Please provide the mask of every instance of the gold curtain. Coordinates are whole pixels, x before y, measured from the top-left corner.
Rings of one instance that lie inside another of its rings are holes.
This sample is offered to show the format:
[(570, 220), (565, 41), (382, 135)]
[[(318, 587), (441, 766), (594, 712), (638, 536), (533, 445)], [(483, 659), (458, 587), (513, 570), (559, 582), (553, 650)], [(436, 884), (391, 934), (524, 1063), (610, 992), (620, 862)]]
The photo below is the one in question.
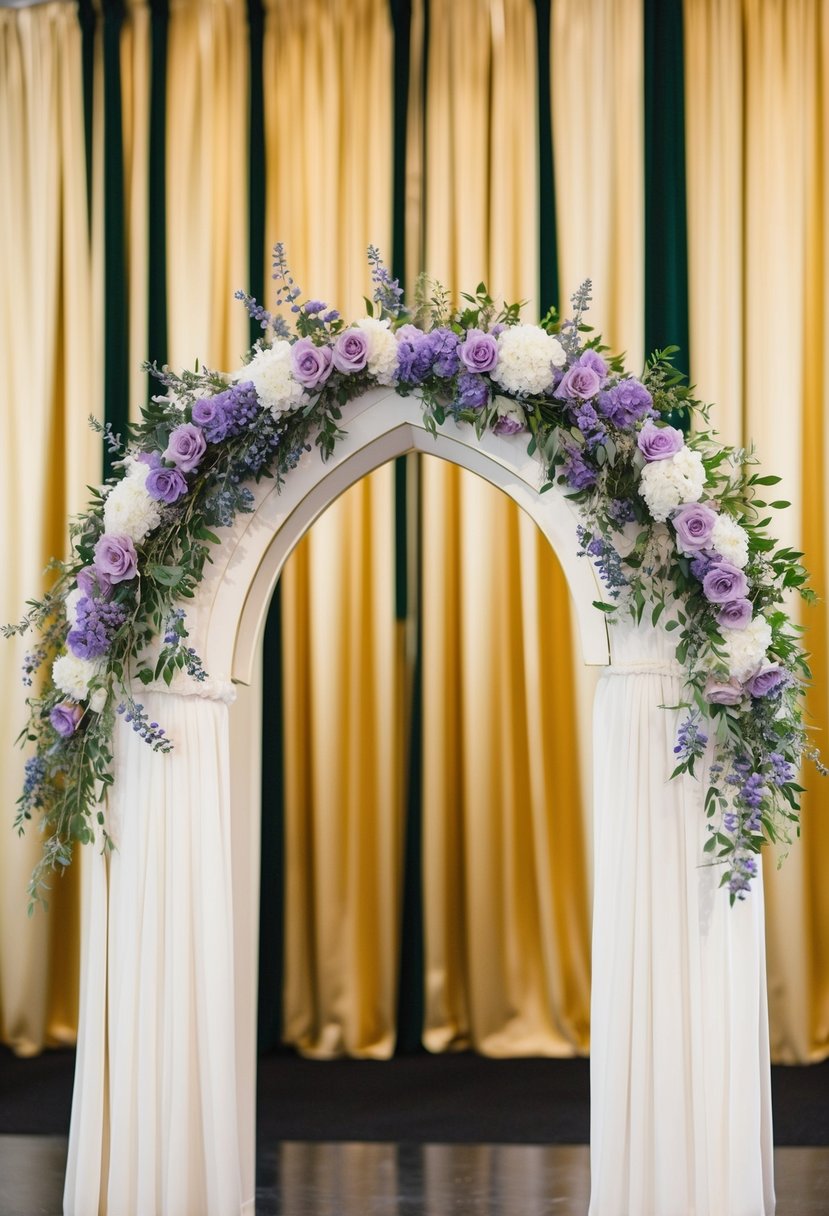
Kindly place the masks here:
[[(391, 467), (365, 478), (324, 514), (290, 559), (281, 579), (284, 643), (286, 874), (284, 1037), (308, 1055), (388, 1056), (394, 1048), (402, 835), (402, 626), (395, 621), (393, 561), (394, 494)], [(364, 252), (370, 242), (390, 251), (392, 170), (391, 114), (393, 46), (386, 0), (333, 5), (323, 0), (273, 0), (267, 5), (264, 50), (266, 133), (266, 233), (286, 242), (292, 270), (300, 284), (350, 315), (358, 315), (369, 286)]]
[[(801, 612), (816, 678), (807, 702), (816, 743), (826, 751), (827, 698), (826, 523), (826, 439), (829, 276), (825, 233), (829, 209), (826, 145), (829, 128), (829, 8), (818, 0), (729, 0), (719, 5), (686, 0), (685, 11), (692, 376), (704, 397), (719, 402), (713, 421), (731, 442), (755, 442), (767, 468), (784, 477), (772, 495), (791, 501), (791, 509), (775, 514), (774, 529), (781, 538), (804, 551), (823, 603)], [(810, 767), (805, 774), (810, 790), (804, 801), (802, 838), (779, 871), (770, 857), (765, 869), (772, 1054), (780, 1062), (804, 1062), (829, 1055), (829, 899), (822, 862), (829, 847), (829, 790)]]
[[(0, 593), (0, 618), (16, 621), (26, 600), (44, 588), (43, 570), (50, 556), (67, 552), (67, 515), (80, 509), (85, 499), (84, 485), (100, 479), (100, 442), (87, 427), (88, 414), (101, 415), (100, 297), (92, 278), (87, 199), (80, 31), (73, 6), (56, 3), (21, 12), (0, 10), (0, 263), (0, 332), (4, 341), (0, 365), (4, 466), (0, 484), (3, 518)], [(77, 1002), (77, 869), (52, 883), (49, 912), (26, 918), (26, 883), (41, 846), (36, 829), (19, 839), (10, 832), (12, 810), (22, 783), (23, 755), (12, 747), (25, 715), (20, 665), (32, 639), (0, 642), (0, 741), (0, 802), (4, 809), (4, 830), (0, 831), (0, 1036), (20, 1054), (33, 1054), (47, 1042), (64, 1042), (74, 1034)], [(100, 230), (98, 215), (93, 229), (97, 240)]]

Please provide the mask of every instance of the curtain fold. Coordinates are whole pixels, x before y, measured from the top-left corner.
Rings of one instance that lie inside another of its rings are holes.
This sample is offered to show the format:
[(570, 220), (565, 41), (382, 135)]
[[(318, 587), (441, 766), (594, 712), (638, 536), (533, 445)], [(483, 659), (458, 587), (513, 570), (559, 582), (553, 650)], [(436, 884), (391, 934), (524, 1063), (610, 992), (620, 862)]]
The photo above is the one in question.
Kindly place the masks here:
[[(281, 580), (285, 714), (285, 963), (282, 1036), (308, 1055), (388, 1056), (394, 1050), (403, 820), (401, 704), (403, 625), (395, 620), (393, 470), (384, 467), (352, 489), (327, 511), (289, 560)], [(346, 7), (317, 0), (298, 6), (285, 0), (266, 4), (264, 38), (266, 177), (266, 233), (284, 242), (297, 282), (352, 316), (370, 292), (365, 250), (371, 242), (390, 254), (392, 223), (392, 42), (389, 6), (380, 0), (362, 0)], [(290, 109), (288, 99), (302, 97), (302, 103)]]
[[(100, 441), (87, 427), (87, 415), (102, 416), (101, 347), (96, 332), (99, 302), (92, 280), (85, 151), (81, 33), (73, 7), (56, 3), (21, 12), (0, 11), (0, 207), (0, 330), (4, 342), (0, 370), (0, 398), (3, 402), (4, 470), (0, 485), (5, 527), (0, 542), (0, 618), (17, 621), (26, 600), (44, 588), (43, 570), (50, 556), (67, 552), (67, 515), (78, 510), (85, 499), (84, 485), (100, 479)], [(31, 1054), (47, 1043), (71, 1039), (76, 1025), (78, 945), (77, 873), (53, 879), (49, 914), (40, 909), (30, 921), (26, 916), (26, 883), (41, 846), (36, 829), (19, 840), (8, 828), (23, 779), (23, 755), (12, 746), (25, 716), (21, 669), (30, 638), (0, 643), (1, 735), (0, 786), (7, 830), (0, 832), (0, 1036), (20, 1054)]]

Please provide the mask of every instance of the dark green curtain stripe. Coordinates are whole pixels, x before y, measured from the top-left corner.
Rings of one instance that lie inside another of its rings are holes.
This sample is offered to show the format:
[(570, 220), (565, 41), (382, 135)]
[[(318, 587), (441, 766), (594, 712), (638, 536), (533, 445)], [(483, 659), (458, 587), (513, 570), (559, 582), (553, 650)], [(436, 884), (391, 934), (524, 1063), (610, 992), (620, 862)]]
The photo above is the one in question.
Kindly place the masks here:
[(555, 189), (554, 158), (551, 106), (551, 69), (550, 48), (551, 26), (551, 0), (536, 0), (539, 174), (539, 315), (544, 316), (551, 307), (559, 307), (559, 274), (557, 250), (557, 227)]
[(680, 347), (676, 365), (687, 375), (689, 371), (688, 280), (686, 201), (683, 11), (682, 0), (644, 0), (645, 129), (645, 341), (647, 353), (672, 344)]
[[(120, 64), (120, 39), (125, 7), (120, 0), (105, 0), (103, 7), (104, 133), (104, 246), (105, 268), (104, 299), (104, 415), (116, 434), (125, 435), (128, 420), (128, 373), (129, 365), (125, 230), (121, 79)], [(105, 449), (104, 466), (107, 476), (111, 471), (112, 455)]]
[[(420, 616), (419, 601), (417, 607), (418, 638), (409, 709), (409, 733), (406, 761), (404, 856), (397, 1014), (396, 1050), (398, 1054), (422, 1050), (424, 999), (423, 904), (422, 883), (422, 692)], [(390, 0), (394, 34), (393, 147), (393, 216), (392, 271), (405, 289), (406, 285), (406, 184), (408, 105), (410, 78), (412, 6), (409, 0)], [(416, 545), (418, 566), (417, 587), (419, 593), (420, 537), (419, 512), (416, 521), (416, 538), (411, 536), (409, 512), (409, 478), (418, 474), (408, 457), (395, 462), (395, 604), (397, 620), (406, 621), (410, 610), (409, 563), (410, 544)]]
[(78, 0), (77, 13), (81, 34), (82, 79), (84, 112), (85, 158), (87, 193), (88, 223), (91, 231), (92, 201), (93, 120), (94, 84), (94, 52), (96, 19), (92, 0)]
[[(282, 998), (284, 971), (285, 814), (284, 805), (284, 729), (281, 586), (277, 584), (266, 620), (263, 654), (260, 894), (258, 1023), (258, 1044), (260, 1052), (278, 1049), (282, 1038)], [(265, 305), (265, 172), (266, 164), (263, 59), (264, 11), (261, 0), (248, 0), (249, 60), (248, 282), (239, 285)], [(263, 335), (258, 322), (250, 321), (250, 341)]]
[[(148, 245), (149, 255), (148, 278), (148, 357), (163, 365), (167, 362), (168, 354), (166, 205), (166, 128), (167, 106), (167, 47), (169, 8), (167, 0), (151, 0), (150, 10), (151, 18), (150, 33), (151, 47), (148, 190)], [(157, 389), (156, 383), (148, 378), (148, 396)]]

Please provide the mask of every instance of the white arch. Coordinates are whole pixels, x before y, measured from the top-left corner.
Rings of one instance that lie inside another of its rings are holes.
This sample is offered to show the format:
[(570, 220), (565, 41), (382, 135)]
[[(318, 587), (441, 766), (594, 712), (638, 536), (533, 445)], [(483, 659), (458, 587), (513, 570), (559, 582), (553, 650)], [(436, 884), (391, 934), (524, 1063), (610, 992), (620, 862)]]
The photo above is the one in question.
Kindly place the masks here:
[(557, 487), (540, 495), (542, 472), (538, 461), (527, 455), (527, 434), (507, 437), (488, 432), (479, 440), (471, 427), (448, 421), (435, 437), (426, 428), (418, 398), (401, 398), (391, 387), (372, 390), (345, 407), (342, 425), (346, 434), (327, 463), (322, 461), (317, 450), (305, 454), (279, 491), (271, 480), (259, 485), (253, 514), (241, 517), (223, 543), (217, 561), (199, 594), (202, 625), (200, 652), (210, 673), (243, 684), (251, 683), (259, 640), (274, 586), (290, 553), (311, 525), (340, 494), (383, 463), (414, 450), (435, 455), (474, 472), (503, 490), (531, 516), (548, 540), (562, 566), (574, 604), (584, 662), (603, 666), (610, 661), (605, 617), (592, 604), (604, 596), (591, 562), (578, 557), (578, 512)]

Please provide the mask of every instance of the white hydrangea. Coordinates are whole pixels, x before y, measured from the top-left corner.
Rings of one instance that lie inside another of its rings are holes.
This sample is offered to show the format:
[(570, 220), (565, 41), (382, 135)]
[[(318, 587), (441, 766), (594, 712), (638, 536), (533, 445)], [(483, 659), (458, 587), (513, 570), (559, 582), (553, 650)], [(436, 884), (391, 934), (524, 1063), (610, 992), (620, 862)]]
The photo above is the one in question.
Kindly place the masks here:
[(366, 317), (356, 321), (356, 327), (364, 333), (368, 344), (368, 356), (367, 371), (382, 385), (391, 385), (395, 382), (397, 367), (397, 340), (390, 328), (389, 320)]
[(748, 536), (744, 528), (727, 514), (720, 514), (713, 529), (710, 546), (728, 562), (740, 569), (744, 568), (748, 561)]
[(258, 351), (251, 360), (238, 374), (238, 378), (252, 382), (263, 407), (269, 409), (275, 418), (294, 411), (306, 402), (303, 386), (293, 377), (291, 367), (291, 344), (284, 340), (276, 340), (271, 347)]
[(730, 676), (744, 682), (761, 666), (772, 640), (772, 631), (768, 622), (763, 616), (757, 615), (745, 629), (721, 629), (724, 641)]
[(668, 459), (646, 463), (641, 472), (639, 488), (654, 521), (664, 522), (671, 511), (683, 503), (698, 502), (704, 489), (705, 472), (700, 453), (685, 446)]
[(128, 536), (136, 543), (140, 543), (150, 532), (157, 528), (161, 520), (161, 505), (146, 491), (145, 482), (149, 469), (145, 463), (131, 460), (127, 462), (128, 475), (113, 487), (106, 498), (103, 515), (105, 533)]
[(509, 392), (516, 394), (539, 394), (548, 389), (553, 381), (553, 367), (561, 368), (566, 361), (566, 355), (559, 341), (539, 326), (529, 325), (506, 326), (498, 336), (498, 364), (491, 374), (492, 379)]
[(67, 618), (70, 628), (75, 628), (77, 624), (77, 606), (83, 596), (83, 592), (76, 586), (72, 591), (67, 594), (64, 601)]
[(66, 695), (76, 701), (86, 700), (90, 683), (103, 671), (103, 660), (91, 660), (80, 658), (70, 653), (55, 658), (52, 668), (52, 675), (55, 685)]

